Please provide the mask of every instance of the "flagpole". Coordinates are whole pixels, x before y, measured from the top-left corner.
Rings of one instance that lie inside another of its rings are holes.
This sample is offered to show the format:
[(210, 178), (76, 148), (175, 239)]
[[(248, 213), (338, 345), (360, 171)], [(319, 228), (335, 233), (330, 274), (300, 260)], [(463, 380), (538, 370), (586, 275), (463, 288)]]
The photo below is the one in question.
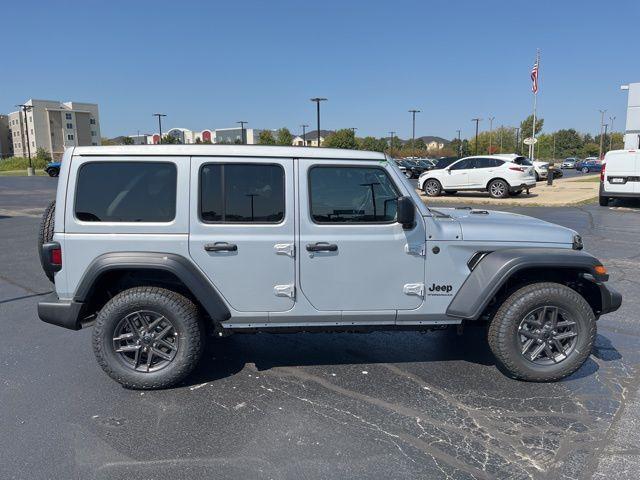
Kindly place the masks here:
[[(529, 157), (533, 162), (535, 154), (536, 125), (537, 115), (537, 91), (534, 91), (533, 115), (532, 142), (529, 148)], [(540, 52), (537, 48), (536, 59), (536, 63), (538, 70), (537, 74), (539, 79), (539, 70), (540, 66), (539, 62), (540, 56)]]

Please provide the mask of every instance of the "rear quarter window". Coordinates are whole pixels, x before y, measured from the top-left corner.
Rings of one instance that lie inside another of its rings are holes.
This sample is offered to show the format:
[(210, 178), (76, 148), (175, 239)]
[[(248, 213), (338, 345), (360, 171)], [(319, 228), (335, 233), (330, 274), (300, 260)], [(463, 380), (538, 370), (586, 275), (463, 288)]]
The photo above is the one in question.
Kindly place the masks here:
[(169, 222), (175, 219), (176, 208), (177, 169), (173, 163), (165, 162), (92, 162), (84, 164), (80, 169), (77, 178), (74, 212), (78, 220), (88, 222)]

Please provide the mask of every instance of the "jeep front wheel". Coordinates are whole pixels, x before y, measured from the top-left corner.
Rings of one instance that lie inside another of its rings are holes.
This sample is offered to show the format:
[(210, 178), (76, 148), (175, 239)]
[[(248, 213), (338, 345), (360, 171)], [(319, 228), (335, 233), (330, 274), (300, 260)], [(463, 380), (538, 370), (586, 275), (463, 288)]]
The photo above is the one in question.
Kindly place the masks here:
[(435, 197), (440, 195), (442, 191), (442, 187), (439, 181), (434, 179), (428, 179), (423, 186), (423, 190), (426, 195), (431, 197)]
[(187, 298), (170, 290), (154, 287), (136, 287), (124, 291), (112, 298), (99, 312), (93, 334), (93, 346), (95, 355), (102, 369), (115, 380), (127, 388), (146, 389), (154, 389), (170, 387), (184, 379), (196, 366), (201, 356), (205, 337), (204, 329), (196, 306)]
[(581, 367), (590, 354), (596, 335), (596, 321), (591, 307), (582, 296), (573, 289), (557, 283), (545, 282), (528, 285), (519, 289), (510, 295), (499, 308), (491, 321), (488, 334), (488, 343), (498, 362), (512, 377), (527, 381), (556, 381), (569, 375)]

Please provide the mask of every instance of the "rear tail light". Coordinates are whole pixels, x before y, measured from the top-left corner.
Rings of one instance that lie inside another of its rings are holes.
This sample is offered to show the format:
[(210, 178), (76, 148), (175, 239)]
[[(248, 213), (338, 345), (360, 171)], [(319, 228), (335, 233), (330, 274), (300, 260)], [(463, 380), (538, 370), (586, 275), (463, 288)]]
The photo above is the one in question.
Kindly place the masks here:
[(51, 250), (50, 251), (50, 261), (52, 265), (61, 266), (62, 264), (62, 255), (61, 248), (59, 247)]
[(510, 166), (509, 169), (514, 171), (525, 172), (525, 169), (521, 167)]
[(600, 181), (603, 182), (604, 182), (605, 177), (605, 173), (606, 163), (603, 163), (602, 165), (600, 177)]

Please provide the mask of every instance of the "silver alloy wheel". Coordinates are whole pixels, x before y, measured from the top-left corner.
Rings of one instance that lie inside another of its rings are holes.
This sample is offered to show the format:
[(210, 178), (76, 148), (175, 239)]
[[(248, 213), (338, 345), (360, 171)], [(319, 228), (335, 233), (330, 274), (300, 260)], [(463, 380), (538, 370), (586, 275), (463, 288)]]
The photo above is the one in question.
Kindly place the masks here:
[(171, 321), (159, 313), (147, 310), (140, 310), (127, 315), (119, 322), (114, 331), (113, 347), (121, 362), (130, 369), (140, 372), (152, 372), (160, 370), (170, 364), (175, 357), (178, 350), (178, 334)]
[(495, 182), (491, 184), (490, 189), (492, 196), (501, 197), (505, 195), (506, 191), (506, 187), (503, 182), (498, 181), (500, 182)]
[(557, 364), (566, 359), (574, 351), (578, 338), (578, 325), (567, 311), (555, 306), (542, 306), (528, 313), (520, 323), (517, 334), (521, 347), (521, 353), (523, 357), (534, 364), (543, 365), (550, 365)]
[(430, 196), (434, 196), (437, 195), (439, 188), (437, 181), (433, 180), (428, 180), (425, 184), (424, 189), (425, 193)]

